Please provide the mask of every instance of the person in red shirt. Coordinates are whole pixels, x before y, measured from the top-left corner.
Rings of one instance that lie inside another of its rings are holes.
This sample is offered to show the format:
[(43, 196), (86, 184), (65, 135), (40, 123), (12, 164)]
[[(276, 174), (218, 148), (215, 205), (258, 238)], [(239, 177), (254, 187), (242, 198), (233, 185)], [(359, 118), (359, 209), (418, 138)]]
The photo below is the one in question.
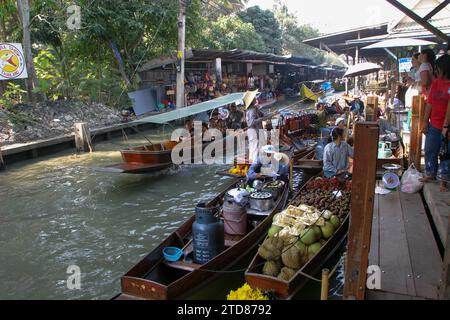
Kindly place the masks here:
[(437, 77), (433, 82), (430, 89), (428, 97), (423, 126), (423, 132), (426, 136), (425, 149), (425, 155), (426, 177), (421, 181), (426, 182), (436, 180), (438, 169), (438, 156), (443, 143), (444, 123), (446, 120), (446, 113), (450, 98), (450, 56), (447, 54), (439, 58), (436, 62)]

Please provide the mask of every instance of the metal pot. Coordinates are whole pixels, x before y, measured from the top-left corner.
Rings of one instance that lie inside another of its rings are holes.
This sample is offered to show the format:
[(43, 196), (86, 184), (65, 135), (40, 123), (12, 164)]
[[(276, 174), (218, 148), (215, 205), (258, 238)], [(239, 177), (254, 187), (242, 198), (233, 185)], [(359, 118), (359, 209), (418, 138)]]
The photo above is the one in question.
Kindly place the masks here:
[(239, 188), (235, 188), (237, 189), (232, 189), (227, 192), (225, 197), (225, 201), (235, 202), (236, 203), (242, 206), (246, 206), (247, 205), (249, 201), (249, 197), (250, 193), (247, 190)]
[(270, 192), (255, 192), (251, 194), (249, 199), (250, 203), (250, 208), (251, 208), (260, 212), (265, 212), (269, 211), (273, 209), (275, 205), (274, 201), (274, 197), (272, 193)]
[(272, 193), (275, 201), (276, 201), (281, 194), (283, 189), (285, 185), (285, 182), (283, 181), (274, 181), (272, 182), (266, 183), (264, 186), (263, 191), (267, 191)]

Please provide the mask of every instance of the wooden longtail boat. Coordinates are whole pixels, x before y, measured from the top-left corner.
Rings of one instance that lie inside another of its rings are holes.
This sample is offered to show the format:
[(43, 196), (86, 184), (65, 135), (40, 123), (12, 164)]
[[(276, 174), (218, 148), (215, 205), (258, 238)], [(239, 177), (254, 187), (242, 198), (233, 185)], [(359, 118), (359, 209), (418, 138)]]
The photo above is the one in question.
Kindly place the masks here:
[(302, 84), (301, 89), (301, 96), (303, 99), (307, 99), (313, 101), (318, 101), (320, 97), (320, 95), (315, 93), (304, 84)]
[[(279, 299), (288, 300), (292, 299), (302, 288), (309, 280), (304, 274), (312, 276), (316, 275), (321, 269), (325, 262), (331, 258), (334, 255), (344, 242), (347, 236), (349, 224), (349, 215), (348, 213), (340, 227), (336, 231), (333, 236), (329, 239), (316, 255), (313, 256), (295, 275), (290, 281), (286, 281), (273, 277), (267, 276), (262, 274), (262, 270), (265, 260), (257, 254), (256, 255), (245, 273), (246, 282), (253, 288), (258, 288), (264, 291), (273, 291)], [(299, 196), (290, 203), (290, 205), (299, 206)]]
[[(195, 155), (193, 151), (194, 147), (189, 145), (189, 141), (179, 142), (167, 141), (165, 142), (127, 148), (120, 151), (124, 162), (119, 164), (115, 164), (108, 166), (95, 168), (95, 170), (99, 172), (116, 173), (125, 173), (132, 174), (149, 173), (165, 169), (169, 167), (173, 164), (172, 159), (172, 152), (175, 147), (189, 150), (191, 154), (191, 160), (193, 163)], [(210, 144), (215, 142), (203, 142), (202, 149), (203, 150)], [(182, 145), (187, 143), (187, 146)]]
[[(195, 220), (194, 215), (121, 278), (122, 293), (114, 299), (140, 299), (157, 300), (178, 299), (186, 297), (195, 290), (207, 284), (218, 276), (217, 272), (227, 270), (254, 249), (256, 245), (262, 241), (272, 223), (273, 216), (285, 208), (289, 193), (289, 184), (286, 184), (282, 192), (275, 203), (275, 207), (270, 212), (260, 213), (251, 209), (247, 210), (248, 220), (248, 233), (243, 236), (230, 236), (225, 234), (225, 250), (206, 264), (200, 265), (188, 261), (168, 262), (163, 258), (163, 248), (168, 247), (176, 247), (183, 248), (184, 256), (190, 258), (193, 254), (192, 227)], [(226, 192), (239, 184), (239, 179), (209, 203), (210, 206), (222, 203)]]

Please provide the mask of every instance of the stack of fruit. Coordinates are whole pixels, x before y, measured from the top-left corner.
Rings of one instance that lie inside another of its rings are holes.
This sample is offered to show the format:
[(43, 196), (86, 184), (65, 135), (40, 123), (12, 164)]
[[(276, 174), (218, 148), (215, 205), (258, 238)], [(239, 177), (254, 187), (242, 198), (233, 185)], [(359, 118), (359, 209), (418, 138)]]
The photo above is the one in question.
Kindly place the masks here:
[(246, 176), (249, 170), (250, 166), (251, 165), (236, 165), (236, 166), (228, 171), (231, 174), (241, 176)]
[(352, 187), (352, 182), (350, 181), (344, 181), (346, 182), (341, 181), (336, 178), (329, 179), (323, 178), (316, 178), (308, 183), (305, 187), (309, 190), (324, 190), (328, 191), (332, 190), (336, 190), (351, 191)]
[(328, 211), (323, 212), (314, 207), (303, 205), (298, 206), (300, 207), (291, 206), (274, 217), (273, 224), (269, 231), (268, 237), (258, 250), (258, 254), (266, 261), (262, 270), (262, 273), (267, 276), (276, 277), (281, 280), (288, 281), (309, 261), (316, 255), (337, 230), (341, 224), (339, 217), (335, 216), (332, 212)]

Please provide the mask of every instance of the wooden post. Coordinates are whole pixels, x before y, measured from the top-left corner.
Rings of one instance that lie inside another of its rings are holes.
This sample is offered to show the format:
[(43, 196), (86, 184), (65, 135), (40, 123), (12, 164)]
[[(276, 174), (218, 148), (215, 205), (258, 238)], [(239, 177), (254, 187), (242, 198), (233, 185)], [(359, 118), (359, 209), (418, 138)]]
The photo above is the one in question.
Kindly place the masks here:
[(373, 122), (377, 121), (378, 120), (377, 113), (379, 105), (379, 101), (377, 96), (369, 96), (368, 98), (367, 96), (366, 106), (365, 111), (366, 109), (366, 121)]
[(447, 238), (444, 256), (442, 272), (440, 287), (439, 294), (439, 299), (442, 300), (450, 300), (450, 218), (449, 220), (447, 232)]
[(6, 167), (5, 163), (3, 159), (1, 148), (0, 146), (0, 171), (4, 170)]
[(375, 193), (376, 173), (379, 133), (379, 126), (375, 123), (364, 122), (356, 124), (354, 163), (352, 187), (352, 197), (350, 223), (348, 239), (348, 246), (345, 270), (344, 299), (349, 300), (363, 300), (365, 296), (366, 282), (370, 245)]
[(93, 152), (93, 150), (90, 132), (88, 127), (86, 123), (75, 123), (74, 127), (75, 135), (75, 139), (76, 151), (79, 152)]
[(322, 272), (321, 291), (321, 300), (328, 300), (329, 290), (329, 270), (327, 269), (323, 269)]
[(415, 96), (413, 99), (412, 113), (411, 126), (410, 149), (409, 154), (410, 166), (413, 162), (416, 167), (419, 171), (421, 168), (422, 140), (422, 124), (424, 116), (425, 108), (425, 101), (423, 96)]

